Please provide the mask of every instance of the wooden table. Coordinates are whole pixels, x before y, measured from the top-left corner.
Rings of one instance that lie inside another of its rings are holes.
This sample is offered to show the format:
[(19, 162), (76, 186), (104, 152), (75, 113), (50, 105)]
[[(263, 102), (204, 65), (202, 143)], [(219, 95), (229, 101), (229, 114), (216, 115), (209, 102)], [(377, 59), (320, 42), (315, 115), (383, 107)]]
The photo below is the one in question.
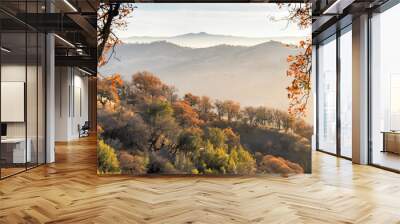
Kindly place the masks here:
[(384, 134), (383, 135), (383, 148), (382, 152), (389, 152), (393, 153), (400, 154), (400, 131), (384, 131), (380, 133)]

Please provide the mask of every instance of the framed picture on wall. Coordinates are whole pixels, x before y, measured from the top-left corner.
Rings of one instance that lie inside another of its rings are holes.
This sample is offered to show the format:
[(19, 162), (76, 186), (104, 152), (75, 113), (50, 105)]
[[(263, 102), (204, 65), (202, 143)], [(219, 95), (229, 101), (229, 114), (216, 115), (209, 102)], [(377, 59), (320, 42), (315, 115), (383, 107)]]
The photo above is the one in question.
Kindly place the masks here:
[[(287, 20), (289, 5), (270, 4), (266, 3), (210, 4), (177, 3), (159, 4), (136, 3), (131, 17), (124, 20), (124, 29), (115, 28), (115, 37), (118, 41), (112, 42), (104, 52), (99, 66), (98, 95), (98, 174), (120, 174), (143, 175), (151, 174), (208, 175), (250, 175), (271, 173), (285, 175), (311, 172), (312, 99), (310, 95), (311, 39), (310, 20), (302, 26)], [(99, 17), (107, 11), (107, 7), (103, 5)], [(307, 12), (311, 7), (307, 4), (303, 4)], [(104, 28), (100, 19), (99, 31)]]

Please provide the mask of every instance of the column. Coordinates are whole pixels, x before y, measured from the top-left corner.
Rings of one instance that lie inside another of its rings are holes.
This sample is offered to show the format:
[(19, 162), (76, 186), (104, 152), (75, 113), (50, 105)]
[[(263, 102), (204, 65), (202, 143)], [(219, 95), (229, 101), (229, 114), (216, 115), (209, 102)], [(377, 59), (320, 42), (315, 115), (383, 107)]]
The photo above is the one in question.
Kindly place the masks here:
[(353, 97), (352, 104), (352, 159), (354, 163), (361, 164), (368, 164), (368, 15), (365, 14), (353, 19), (352, 30), (353, 28), (352, 41), (352, 53), (353, 51), (352, 60), (352, 71), (353, 75), (352, 80), (352, 93)]

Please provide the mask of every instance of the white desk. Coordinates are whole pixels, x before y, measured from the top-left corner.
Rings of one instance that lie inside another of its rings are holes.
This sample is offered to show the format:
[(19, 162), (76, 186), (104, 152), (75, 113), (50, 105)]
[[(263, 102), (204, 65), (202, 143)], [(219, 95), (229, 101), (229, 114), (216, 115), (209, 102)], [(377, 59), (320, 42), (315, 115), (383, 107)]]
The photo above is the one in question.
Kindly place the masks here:
[(8, 147), (13, 147), (12, 150), (13, 151), (12, 156), (12, 163), (20, 163), (31, 162), (31, 143), (32, 145), (31, 139), (27, 138), (27, 143), (26, 152), (25, 149), (25, 138), (4, 138), (6, 139), (1, 139), (1, 143), (2, 145), (6, 145)]

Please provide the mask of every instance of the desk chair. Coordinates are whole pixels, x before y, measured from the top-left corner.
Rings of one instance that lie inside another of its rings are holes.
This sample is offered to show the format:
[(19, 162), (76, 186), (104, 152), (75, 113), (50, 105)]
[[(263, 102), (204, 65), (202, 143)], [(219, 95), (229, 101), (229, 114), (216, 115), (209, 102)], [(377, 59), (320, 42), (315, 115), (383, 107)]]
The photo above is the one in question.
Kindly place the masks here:
[(84, 137), (90, 136), (89, 135), (90, 125), (89, 121), (85, 121), (84, 125), (81, 128), (79, 124), (78, 125), (79, 138)]

